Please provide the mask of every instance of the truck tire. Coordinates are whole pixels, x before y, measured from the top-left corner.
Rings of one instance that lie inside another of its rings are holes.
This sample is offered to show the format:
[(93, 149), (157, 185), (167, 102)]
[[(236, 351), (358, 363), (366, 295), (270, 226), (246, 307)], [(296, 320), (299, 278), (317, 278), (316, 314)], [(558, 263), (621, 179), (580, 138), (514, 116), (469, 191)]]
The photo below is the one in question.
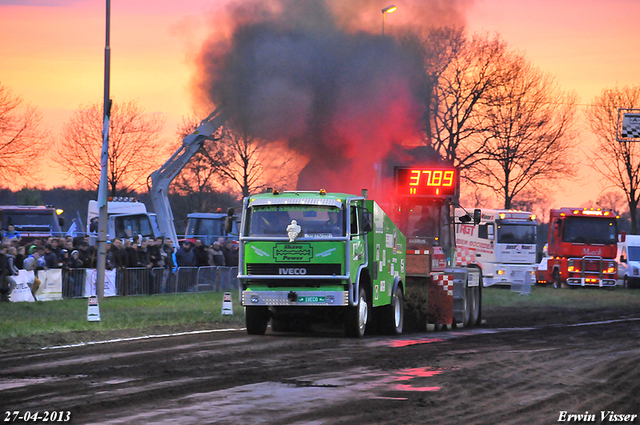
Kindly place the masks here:
[(390, 305), (383, 307), (384, 309), (382, 316), (382, 332), (389, 335), (399, 335), (403, 333), (404, 311), (404, 299), (402, 291), (398, 285), (392, 295)]
[(464, 301), (463, 305), (464, 305), (462, 313), (462, 321), (457, 321), (455, 317), (455, 311), (454, 314), (453, 323), (453, 327), (459, 329), (469, 326), (470, 322), (472, 305), (471, 294), (473, 288), (468, 286), (468, 282), (465, 282), (464, 296), (463, 301)]
[(470, 287), (470, 305), (471, 309), (470, 314), (469, 326), (480, 326), (482, 323), (482, 295), (483, 281), (482, 270), (476, 267), (479, 272), (479, 281), (478, 286)]
[(470, 308), (470, 313), (469, 326), (473, 326), (480, 325), (481, 320), (480, 315), (480, 286), (474, 287), (469, 287), (468, 292)]
[(558, 270), (559, 269), (554, 269), (552, 276), (553, 287), (557, 289), (561, 289), (562, 288), (562, 284)]
[(360, 338), (364, 336), (369, 316), (369, 307), (366, 292), (361, 285), (359, 292), (358, 305), (348, 307), (346, 317), (345, 329), (347, 337)]
[(251, 335), (264, 335), (266, 331), (267, 325), (269, 321), (269, 312), (267, 307), (257, 306), (247, 306), (246, 309), (245, 314), (247, 333)]

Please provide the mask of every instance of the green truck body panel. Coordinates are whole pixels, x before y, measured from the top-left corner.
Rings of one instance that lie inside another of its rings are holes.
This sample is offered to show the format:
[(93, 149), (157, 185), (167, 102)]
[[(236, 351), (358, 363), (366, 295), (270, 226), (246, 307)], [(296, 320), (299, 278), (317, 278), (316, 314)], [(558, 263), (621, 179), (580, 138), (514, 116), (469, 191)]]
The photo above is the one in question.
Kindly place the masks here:
[[(404, 281), (406, 244), (405, 237), (375, 202), (359, 196), (340, 193), (300, 192), (285, 192), (281, 194), (260, 194), (245, 199), (240, 240), (240, 260), (239, 277), (242, 282), (242, 305), (291, 306), (345, 306), (357, 303), (355, 288), (367, 281), (371, 289), (372, 306), (389, 305), (394, 284)], [(362, 232), (364, 210), (373, 214), (372, 231)], [(299, 226), (299, 232), (292, 242), (289, 237), (287, 228)], [(338, 224), (331, 226), (331, 214)]]

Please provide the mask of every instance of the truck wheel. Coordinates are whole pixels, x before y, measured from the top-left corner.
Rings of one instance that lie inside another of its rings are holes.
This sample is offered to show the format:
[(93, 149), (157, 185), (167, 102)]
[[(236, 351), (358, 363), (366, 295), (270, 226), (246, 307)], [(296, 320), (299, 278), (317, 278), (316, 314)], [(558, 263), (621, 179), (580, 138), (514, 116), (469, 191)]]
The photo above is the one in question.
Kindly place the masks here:
[(384, 309), (382, 320), (383, 332), (389, 335), (399, 335), (403, 333), (404, 310), (404, 302), (402, 290), (398, 287), (397, 287), (392, 295), (390, 305), (383, 307)]
[(369, 310), (366, 293), (363, 287), (360, 287), (358, 305), (352, 307), (348, 307), (345, 330), (346, 330), (346, 335), (350, 337), (359, 338), (363, 337), (365, 333), (368, 320)]
[(470, 315), (469, 325), (472, 326), (480, 325), (480, 287), (478, 286), (476, 287), (472, 287), (468, 288), (470, 297), (469, 300), (471, 310)]
[(462, 322), (458, 322), (455, 318), (455, 313), (454, 316), (453, 323), (454, 327), (459, 329), (462, 328), (467, 327), (470, 323), (472, 304), (471, 294), (473, 288), (467, 286), (464, 291), (463, 306)]
[(247, 306), (246, 309), (245, 314), (247, 333), (251, 335), (264, 335), (269, 321), (269, 312), (267, 307), (257, 306)]
[(562, 285), (558, 270), (559, 269), (554, 269), (552, 276), (552, 279), (554, 288), (559, 289), (563, 288), (562, 287)]

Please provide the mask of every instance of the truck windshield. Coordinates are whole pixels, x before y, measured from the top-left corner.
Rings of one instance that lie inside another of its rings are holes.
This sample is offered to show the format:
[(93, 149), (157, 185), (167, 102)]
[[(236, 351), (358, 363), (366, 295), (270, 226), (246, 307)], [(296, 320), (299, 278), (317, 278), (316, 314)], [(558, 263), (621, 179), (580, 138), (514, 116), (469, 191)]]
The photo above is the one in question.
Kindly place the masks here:
[(138, 215), (123, 217), (115, 217), (115, 225), (116, 237), (123, 238), (130, 238), (136, 235), (141, 235), (148, 238), (154, 236), (148, 216), (141, 214), (143, 215)]
[(500, 224), (498, 227), (498, 243), (523, 244), (536, 244), (536, 226), (529, 224), (526, 225), (522, 224)]
[(276, 205), (274, 206), (256, 206), (249, 209), (248, 222), (248, 236), (287, 236), (287, 227), (295, 220), (297, 225), (301, 228), (300, 237), (318, 237), (345, 236), (344, 226), (343, 211), (337, 207), (286, 205)]
[(607, 244), (613, 244), (617, 243), (617, 231), (615, 219), (608, 219), (585, 217), (569, 217), (565, 219), (563, 230), (563, 242), (580, 243)]
[(3, 229), (9, 224), (12, 224), (18, 227), (23, 226), (35, 225), (36, 226), (48, 226), (56, 231), (57, 225), (57, 217), (53, 211), (32, 212), (18, 211), (5, 211), (3, 219)]
[(208, 237), (215, 236), (215, 237), (224, 236), (225, 222), (224, 216), (221, 218), (189, 218), (186, 233), (187, 237), (200, 237), (204, 236)]

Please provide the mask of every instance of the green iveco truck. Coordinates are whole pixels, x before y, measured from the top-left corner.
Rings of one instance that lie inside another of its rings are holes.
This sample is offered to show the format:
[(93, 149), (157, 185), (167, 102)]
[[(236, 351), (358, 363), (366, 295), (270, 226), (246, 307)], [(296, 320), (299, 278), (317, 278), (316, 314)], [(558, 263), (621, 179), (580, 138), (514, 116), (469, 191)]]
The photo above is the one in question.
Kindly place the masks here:
[(313, 323), (319, 320), (343, 324), (348, 336), (360, 337), (374, 325), (378, 331), (390, 334), (402, 333), (404, 317), (405, 237), (375, 201), (366, 199), (366, 192), (361, 196), (320, 191), (292, 191), (264, 193), (244, 198), (239, 243), (239, 266), (238, 277), (242, 283), (241, 302), (246, 308), (246, 326), (249, 334), (264, 334), (270, 319), (274, 330), (285, 330)]

